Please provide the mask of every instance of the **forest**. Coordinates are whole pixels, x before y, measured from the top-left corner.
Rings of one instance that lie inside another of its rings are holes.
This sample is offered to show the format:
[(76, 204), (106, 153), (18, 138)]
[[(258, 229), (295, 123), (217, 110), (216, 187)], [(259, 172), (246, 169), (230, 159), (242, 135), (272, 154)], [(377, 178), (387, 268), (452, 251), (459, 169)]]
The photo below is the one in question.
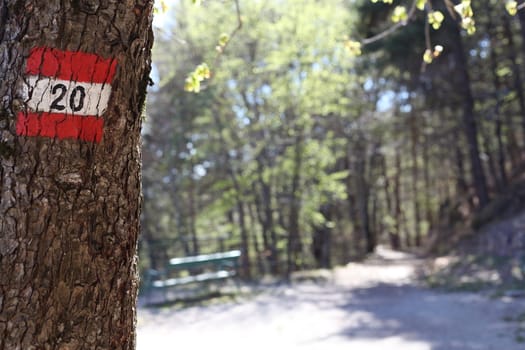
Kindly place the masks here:
[(525, 0), (74, 0), (0, 0), (0, 349), (247, 349), (282, 349), (523, 350), (525, 331)]
[(298, 270), (331, 267), (363, 258), (380, 244), (396, 249), (446, 252), (458, 226), (479, 227), (496, 216), (501, 208), (522, 205), (514, 199), (506, 201), (523, 179), (525, 142), (525, 103), (523, 59), (525, 55), (525, 15), (516, 2), (491, 0), (461, 1), (454, 7), (451, 1), (306, 0), (296, 1), (257, 0), (237, 2), (212, 0), (194, 3), (186, 1), (166, 2), (166, 8), (158, 15), (152, 74), (153, 86), (149, 89), (143, 134), (143, 199), (142, 232), (139, 244), (141, 269), (162, 267), (171, 257), (240, 249), (243, 278), (250, 279), (270, 274), (285, 277)]

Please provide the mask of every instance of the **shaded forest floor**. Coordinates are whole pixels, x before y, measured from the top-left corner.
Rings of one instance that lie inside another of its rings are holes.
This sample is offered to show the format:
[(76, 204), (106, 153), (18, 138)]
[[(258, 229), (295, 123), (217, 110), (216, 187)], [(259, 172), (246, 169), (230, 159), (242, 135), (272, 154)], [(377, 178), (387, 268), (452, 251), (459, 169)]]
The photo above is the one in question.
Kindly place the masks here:
[[(492, 208), (488, 208), (483, 214), (488, 217), (496, 217), (476, 231), (464, 224), (460, 228), (454, 227), (456, 234), (442, 237), (445, 243), (442, 248), (449, 253), (436, 259), (428, 259), (423, 269), (426, 281), (429, 285), (453, 291), (469, 291), (489, 290), (495, 296), (511, 295), (525, 297), (525, 212), (522, 208), (525, 204), (520, 203), (521, 211), (515, 213), (513, 209), (507, 212)], [(508, 206), (510, 200), (504, 198), (498, 201)], [(522, 191), (525, 195), (525, 184), (521, 184)], [(515, 196), (511, 198), (515, 200)]]
[(523, 349), (525, 332), (525, 299), (491, 295), (486, 292), (451, 292), (425, 288), (418, 276), (425, 262), (411, 255), (379, 249), (377, 254), (362, 263), (353, 263), (334, 270), (325, 281), (303, 280), (299, 277), (294, 283), (258, 287), (251, 293), (208, 305), (201, 304), (185, 307), (140, 308), (138, 314), (138, 350), (191, 348), (196, 349), (303, 349), (414, 350)]

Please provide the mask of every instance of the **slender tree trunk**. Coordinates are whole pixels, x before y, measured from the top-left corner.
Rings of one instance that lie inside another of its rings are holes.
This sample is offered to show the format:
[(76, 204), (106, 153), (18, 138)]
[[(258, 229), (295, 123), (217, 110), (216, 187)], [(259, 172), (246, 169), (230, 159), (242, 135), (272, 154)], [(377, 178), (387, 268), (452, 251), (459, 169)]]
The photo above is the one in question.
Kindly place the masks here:
[[(507, 40), (508, 46), (508, 56), (511, 62), (514, 87), (518, 100), (518, 104), (520, 109), (522, 132), (525, 136), (525, 93), (523, 87), (523, 82), (521, 76), (521, 71), (520, 66), (518, 63), (518, 56), (516, 46), (514, 42), (514, 36), (512, 32), (511, 25), (507, 13), (503, 17), (503, 23), (504, 33)], [(518, 12), (520, 13), (519, 17), (521, 22), (523, 15), (523, 9)], [(525, 51), (525, 42), (522, 45)], [(523, 29), (523, 23), (521, 23), (522, 27)], [(524, 141), (524, 148), (525, 146), (525, 139)]]
[[(321, 262), (323, 268), (332, 268), (332, 246), (333, 228), (325, 224), (325, 232), (323, 240), (323, 246), (322, 253), (323, 251)], [(323, 215), (324, 215), (327, 221), (331, 222), (333, 219), (333, 208), (330, 204), (326, 206), (326, 210), (323, 211)]]
[(362, 235), (365, 239), (365, 245), (366, 253), (372, 253), (375, 249), (377, 243), (375, 234), (374, 233), (370, 226), (370, 215), (368, 206), (369, 204), (369, 185), (366, 180), (366, 165), (367, 161), (366, 156), (366, 146), (362, 136), (358, 136), (359, 140), (356, 141), (354, 145), (355, 157), (353, 168), (355, 172), (355, 194), (357, 205), (357, 210), (359, 223), (362, 233)]
[[(145, 244), (149, 261), (149, 268), (154, 269), (158, 269), (162, 268), (165, 263), (161, 258), (159, 253), (155, 246), (156, 239), (155, 233), (162, 232), (157, 220), (151, 220), (151, 216), (147, 214), (155, 209), (151, 208), (151, 204), (155, 202), (148, 197), (145, 191), (144, 196), (144, 202), (143, 213), (141, 225), (141, 243)], [(143, 184), (146, 188), (148, 185), (144, 180)], [(141, 251), (142, 247), (138, 249)], [(147, 205), (148, 202), (150, 205)]]
[[(316, 226), (313, 227), (312, 244), (312, 252), (314, 257), (316, 261), (316, 267), (321, 268), (331, 268), (331, 256), (332, 234), (332, 228), (325, 224), (322, 225)], [(332, 210), (332, 206), (329, 204), (324, 204), (320, 209), (320, 213), (322, 214), (326, 221), (331, 221), (333, 215)]]
[(301, 236), (299, 222), (299, 217), (301, 208), (300, 197), (301, 176), (303, 160), (303, 154), (304, 142), (302, 133), (304, 133), (302, 129), (298, 131), (299, 135), (297, 136), (294, 148), (294, 166), (292, 175), (291, 194), (291, 201), (289, 217), (287, 256), (287, 275), (290, 276), (291, 272), (295, 271), (300, 266), (297, 266), (302, 247)]
[(475, 204), (471, 194), (469, 192), (469, 187), (467, 183), (464, 156), (460, 146), (456, 139), (455, 150), (455, 160), (456, 164), (455, 177), (455, 194), (460, 197), (463, 196), (467, 199), (469, 206), (472, 210), (475, 208)]
[[(250, 207), (250, 215), (253, 217), (252, 222), (252, 227), (256, 226), (255, 225), (255, 216), (261, 228), (261, 231), (263, 250), (261, 251), (259, 246), (258, 258), (263, 258), (269, 263), (270, 247), (268, 231), (265, 227), (265, 221), (263, 217), (263, 211), (261, 203), (260, 196), (259, 192), (255, 183), (252, 183), (252, 191), (254, 195), (254, 201), (255, 211)], [(260, 272), (264, 274), (267, 273), (266, 265), (261, 261), (260, 266)], [(258, 241), (257, 243), (258, 247), (259, 245)]]
[(239, 225), (241, 233), (241, 246), (242, 252), (241, 263), (243, 275), (246, 279), (251, 279), (251, 268), (249, 243), (249, 239), (247, 227), (245, 222), (246, 218), (245, 213), (245, 206), (244, 201), (241, 200), (239, 194), (237, 197), (237, 208), (239, 220)]
[(384, 184), (383, 188), (385, 197), (386, 207), (387, 213), (388, 213), (385, 225), (389, 236), (390, 244), (393, 249), (399, 249), (400, 247), (399, 232), (396, 231), (395, 226), (393, 220), (397, 220), (395, 219), (396, 214), (393, 209), (392, 200), (392, 196), (390, 192), (390, 180), (389, 175), (387, 171), (387, 160), (384, 155), (381, 162), (382, 170), (382, 175), (384, 179)]
[(228, 143), (225, 138), (223, 133), (224, 127), (223, 123), (217, 110), (213, 110), (214, 121), (219, 132), (221, 142), (223, 147), (222, 153), (224, 157), (225, 168), (228, 175), (232, 182), (235, 193), (235, 205), (239, 217), (238, 222), (240, 230), (241, 240), (241, 248), (242, 252), (241, 261), (241, 266), (244, 278), (251, 279), (251, 271), (248, 230), (245, 221), (245, 213), (243, 195), (244, 197), (244, 192), (240, 182), (239, 175), (238, 176), (239, 171), (234, 167), (234, 158), (230, 155), (230, 151)]
[(503, 188), (507, 187), (508, 181), (508, 177), (506, 169), (506, 161), (505, 148), (502, 135), (502, 126), (503, 128), (501, 117), (498, 112), (497, 118), (495, 122), (495, 131), (497, 142), (497, 148), (498, 155), (497, 160), (499, 172), (500, 177)]
[[(488, 16), (487, 31), (489, 34), (491, 43), (491, 47), (489, 59), (491, 75), (494, 89), (496, 104), (494, 112), (495, 120), (495, 134), (497, 142), (497, 156), (498, 170), (501, 186), (504, 187), (507, 185), (507, 181), (505, 148), (502, 135), (502, 126), (503, 128), (502, 117), (500, 111), (501, 99), (500, 95), (502, 95), (500, 78), (497, 73), (497, 66), (496, 43), (497, 39), (494, 30), (494, 25), (491, 16)], [(515, 139), (513, 128), (509, 128), (509, 133), (512, 134), (510, 138)], [(491, 10), (489, 2), (486, 2), (486, 8), (489, 12)], [(513, 46), (510, 50), (514, 50)]]
[(418, 126), (416, 123), (416, 116), (412, 115), (410, 120), (411, 126), (411, 145), (412, 167), (412, 187), (413, 199), (414, 221), (414, 233), (415, 245), (419, 247), (421, 244), (420, 216), (419, 193), (418, 185), (419, 181), (419, 169), (417, 157), (417, 153), (419, 138), (419, 133)]
[(172, 188), (171, 194), (171, 198), (175, 211), (174, 215), (175, 217), (174, 224), (177, 229), (176, 231), (183, 250), (185, 255), (189, 256), (193, 254), (193, 250), (190, 246), (187, 239), (188, 235), (188, 226), (187, 221), (186, 214), (183, 207), (182, 197), (177, 188), (177, 183)]
[(135, 349), (135, 308), (137, 289), (136, 247), (139, 230), (140, 195), (140, 156), (139, 143), (142, 109), (149, 77), (152, 1), (71, 1), (45, 0), (31, 1), (5, 0), (0, 3), (0, 179), (0, 349)]
[(370, 202), (371, 202), (370, 209), (371, 232), (373, 233), (375, 243), (374, 244), (374, 250), (377, 245), (377, 241), (378, 233), (382, 232), (382, 225), (378, 220), (380, 208), (378, 203), (379, 201), (377, 192), (371, 187)]
[[(522, 49), (524, 56), (525, 54), (525, 11), (522, 9), (517, 13), (520, 24), (521, 37), (522, 43)], [(524, 1), (520, 1), (520, 5), (523, 5), (521, 4), (525, 3)]]
[(266, 272), (262, 258), (262, 253), (260, 245), (258, 236), (254, 229), (257, 220), (256, 217), (255, 212), (252, 205), (249, 203), (247, 203), (248, 208), (250, 220), (250, 227), (252, 227), (252, 231), (253, 233), (251, 237), (253, 243), (253, 247), (256, 254), (256, 259), (258, 271), (259, 275), (264, 275)]
[[(432, 229), (433, 221), (434, 221), (432, 212), (431, 201), (432, 191), (432, 187), (430, 179), (430, 157), (429, 153), (430, 143), (429, 135), (426, 133), (424, 134), (423, 149), (423, 172), (425, 192), (425, 212), (426, 220), (428, 223), (428, 227)], [(430, 234), (432, 231), (427, 232)]]
[[(357, 202), (355, 193), (354, 189), (355, 185), (355, 175), (352, 173), (348, 176), (346, 185), (347, 189), (347, 198), (349, 215), (349, 219), (352, 224), (353, 231), (352, 232), (351, 245), (354, 250), (361, 256), (363, 252), (362, 246), (364, 238), (362, 234), (361, 224), (359, 216), (359, 212), (356, 203)], [(348, 162), (349, 164), (349, 168), (353, 173), (353, 169), (351, 166), (352, 161), (349, 158)], [(347, 156), (350, 158), (350, 155)]]
[[(279, 273), (279, 268), (277, 252), (277, 239), (274, 224), (272, 205), (272, 191), (271, 184), (263, 179), (263, 175), (265, 168), (265, 160), (268, 167), (270, 165), (267, 148), (266, 147), (261, 150), (260, 155), (256, 158), (258, 170), (258, 182), (261, 188), (261, 198), (264, 209), (263, 211), (264, 215), (259, 215), (259, 220), (262, 226), (265, 249), (267, 253), (266, 258), (270, 266), (272, 273), (276, 275)], [(245, 89), (241, 94), (242, 99), (247, 110), (253, 113), (254, 120), (261, 121), (261, 112), (259, 109), (259, 104), (250, 102), (250, 98), (248, 97), (248, 93)], [(254, 41), (247, 44), (250, 65), (254, 65), (256, 61), (258, 42)], [(256, 132), (261, 140), (265, 140), (264, 131), (257, 130)], [(259, 146), (253, 141), (251, 146), (255, 149)], [(258, 213), (262, 213), (259, 209)]]
[(241, 268), (243, 277), (247, 279), (251, 279), (251, 265), (250, 260), (249, 237), (248, 231), (246, 223), (245, 204), (242, 198), (242, 189), (235, 171), (232, 167), (231, 161), (227, 152), (226, 153), (226, 165), (228, 169), (228, 172), (233, 184), (235, 192), (235, 205), (237, 210), (238, 218), (238, 223), (240, 231), (241, 241), (241, 249), (242, 253), (241, 260)]
[[(199, 243), (197, 235), (197, 229), (196, 225), (197, 215), (195, 189), (195, 181), (191, 175), (189, 179), (189, 183), (190, 182), (188, 191), (189, 203), (189, 231), (192, 243), (192, 249), (193, 255), (198, 255), (200, 251)], [(194, 166), (192, 159), (190, 160), (191, 172), (193, 176)]]
[(490, 172), (490, 176), (492, 179), (492, 184), (496, 187), (498, 191), (502, 190), (503, 186), (499, 176), (499, 173), (497, 169), (496, 160), (494, 159), (494, 155), (491, 143), (491, 138), (488, 133), (488, 132), (481, 130), (482, 137), (483, 141), (483, 144), (487, 158), (488, 168)]
[[(267, 259), (273, 274), (279, 274), (279, 268), (277, 252), (277, 239), (275, 231), (273, 214), (272, 203), (272, 192), (271, 183), (265, 182), (263, 178), (264, 164), (262, 160), (263, 159), (257, 158), (258, 164), (258, 182), (261, 188), (262, 211), (262, 215), (260, 215), (260, 220), (262, 228), (265, 245), (265, 248), (269, 254), (267, 254)], [(261, 154), (266, 154), (266, 151), (262, 151)]]
[(478, 133), (476, 119), (474, 113), (474, 100), (472, 94), (467, 62), (460, 33), (459, 27), (454, 22), (451, 26), (450, 34), (453, 45), (453, 56), (455, 60), (457, 75), (456, 74), (458, 92), (461, 96), (463, 100), (463, 126), (468, 147), (468, 151), (470, 162), (470, 168), (473, 184), (478, 201), (478, 207), (482, 208), (489, 203), (489, 198), (484, 171), (480, 157), (478, 138)]
[[(149, 262), (149, 268), (154, 269), (160, 268), (161, 264), (160, 259), (159, 261), (158, 256), (153, 248), (155, 237), (154, 232), (158, 232), (160, 230), (156, 221), (149, 218), (151, 217), (147, 215), (143, 215), (141, 221), (142, 235), (141, 235), (139, 251), (141, 251), (145, 245)], [(146, 191), (143, 196), (144, 202), (145, 204), (142, 210), (144, 214), (148, 213), (152, 209), (146, 203), (152, 203), (148, 197)], [(143, 178), (143, 183), (144, 187), (150, 186), (149, 181)]]
[(394, 182), (394, 206), (395, 214), (394, 216), (395, 220), (396, 244), (397, 248), (401, 248), (401, 224), (402, 218), (401, 182), (402, 171), (401, 164), (401, 153), (397, 147), (395, 150), (395, 169), (396, 167)]
[[(447, 159), (445, 165), (437, 175), (442, 177), (438, 184), (438, 195), (439, 199), (438, 204), (440, 205), (446, 200), (450, 200), (455, 192), (457, 185), (457, 181), (454, 166), (454, 159)], [(436, 219), (436, 224), (438, 221)]]

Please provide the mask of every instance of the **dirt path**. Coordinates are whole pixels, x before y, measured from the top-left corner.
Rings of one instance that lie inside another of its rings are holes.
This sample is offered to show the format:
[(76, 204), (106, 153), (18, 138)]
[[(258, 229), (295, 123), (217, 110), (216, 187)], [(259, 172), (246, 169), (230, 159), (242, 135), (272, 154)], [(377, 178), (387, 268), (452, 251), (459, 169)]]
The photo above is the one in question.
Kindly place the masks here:
[(204, 307), (192, 307), (175, 311), (167, 309), (139, 309), (138, 350), (205, 349), (229, 350), (261, 349), (278, 350), (282, 349), (357, 350), (489, 350), (525, 350), (525, 343), (516, 342), (516, 323), (504, 321), (525, 311), (525, 303), (520, 300), (492, 300), (480, 294), (464, 293), (446, 293), (428, 290), (420, 287), (414, 282), (414, 271), (419, 262), (409, 256), (387, 251), (380, 251), (378, 257), (363, 264), (352, 264), (335, 270), (332, 283), (318, 284), (307, 282), (268, 288), (257, 297)]

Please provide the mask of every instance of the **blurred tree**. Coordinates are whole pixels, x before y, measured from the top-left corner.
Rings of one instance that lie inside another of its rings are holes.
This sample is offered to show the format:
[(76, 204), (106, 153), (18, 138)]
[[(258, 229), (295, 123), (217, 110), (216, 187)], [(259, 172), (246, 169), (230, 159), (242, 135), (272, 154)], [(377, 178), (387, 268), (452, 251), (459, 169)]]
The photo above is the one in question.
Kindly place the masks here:
[[(519, 171), (521, 133), (514, 126), (520, 119), (521, 66), (515, 55), (520, 35), (511, 18), (505, 17), (505, 8), (487, 0), (448, 9), (443, 1), (382, 3), (365, 0), (316, 2), (306, 0), (286, 2), (254, 2), (241, 5), (242, 17), (238, 16), (236, 2), (226, 4), (209, 1), (196, 8), (181, 3), (174, 7), (174, 18), (170, 33), (162, 33), (157, 50), (160, 87), (153, 91), (149, 111), (151, 126), (145, 147), (155, 155), (152, 165), (169, 176), (152, 173), (151, 188), (157, 188), (158, 199), (172, 205), (153, 205), (149, 215), (159, 218), (144, 222), (162, 223), (160, 230), (153, 225), (151, 237), (192, 237), (197, 241), (211, 232), (219, 236), (230, 233), (229, 244), (243, 248), (245, 273), (291, 274), (294, 270), (316, 266), (327, 267), (373, 251), (378, 243), (388, 243), (397, 248), (422, 244), (438, 225), (440, 208), (451, 202), (460, 202), (466, 216), (488, 204), (490, 195), (503, 190), (515, 171)], [(199, 94), (184, 95), (181, 91), (185, 77), (198, 71), (202, 62), (212, 62), (210, 79), (198, 80)], [(241, 17), (243, 26), (233, 40), (216, 28), (238, 28)], [(166, 188), (177, 188), (176, 195), (167, 196)], [(364, 46), (347, 38), (363, 37)], [(220, 52), (219, 67), (216, 53), (208, 48), (216, 46)], [(475, 22), (471, 22), (470, 7), (476, 10)], [(489, 9), (499, 14), (489, 17)]]

